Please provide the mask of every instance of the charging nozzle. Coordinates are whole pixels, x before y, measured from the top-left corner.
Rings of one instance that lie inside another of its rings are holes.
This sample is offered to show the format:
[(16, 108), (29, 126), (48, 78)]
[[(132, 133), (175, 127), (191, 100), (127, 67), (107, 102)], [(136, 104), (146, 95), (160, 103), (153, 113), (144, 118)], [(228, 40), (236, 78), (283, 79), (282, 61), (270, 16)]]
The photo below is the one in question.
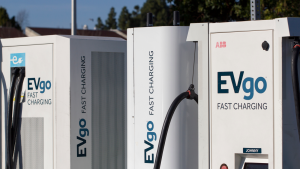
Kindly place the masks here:
[(187, 99), (191, 100), (195, 100), (198, 104), (198, 96), (195, 92), (195, 89), (193, 84), (191, 84), (187, 91), (189, 93), (189, 97), (188, 95)]

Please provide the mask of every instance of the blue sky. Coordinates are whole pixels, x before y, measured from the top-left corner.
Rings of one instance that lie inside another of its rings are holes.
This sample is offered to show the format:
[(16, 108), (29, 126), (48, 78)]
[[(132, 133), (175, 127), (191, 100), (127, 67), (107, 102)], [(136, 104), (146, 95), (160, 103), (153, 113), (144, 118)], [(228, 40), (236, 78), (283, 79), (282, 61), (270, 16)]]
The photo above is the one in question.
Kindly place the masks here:
[[(42, 27), (65, 28), (70, 28), (71, 22), (71, 0), (1, 0), (0, 6), (6, 8), (8, 13), (10, 17), (16, 16), (18, 12), (22, 10), (26, 10), (29, 14), (28, 20), (29, 22), (29, 26), (36, 27)], [(130, 13), (132, 11), (134, 6), (137, 5), (142, 6), (145, 0), (86, 0), (77, 0), (77, 26), (80, 30), (84, 24), (87, 24), (89, 29), (93, 29), (96, 22), (96, 18), (100, 16), (103, 22), (107, 19), (108, 14), (111, 7), (114, 7), (117, 13), (117, 20), (122, 9), (125, 5), (129, 9)], [(90, 18), (94, 19), (93, 23)]]

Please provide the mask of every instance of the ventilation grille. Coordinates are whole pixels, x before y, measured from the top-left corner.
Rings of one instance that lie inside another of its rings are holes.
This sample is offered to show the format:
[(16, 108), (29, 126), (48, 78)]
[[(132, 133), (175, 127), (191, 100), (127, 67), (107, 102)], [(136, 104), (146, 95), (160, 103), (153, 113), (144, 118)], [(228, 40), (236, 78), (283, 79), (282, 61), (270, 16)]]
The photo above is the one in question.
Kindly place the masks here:
[(126, 169), (126, 94), (126, 62), (124, 57), (124, 53), (98, 52), (92, 52), (92, 147), (92, 169)]
[(44, 119), (42, 118), (22, 118), (20, 119), (21, 123), (20, 127), (21, 125), (20, 131), (18, 134), (16, 149), (14, 160), (16, 165), (16, 169), (43, 169), (44, 167)]

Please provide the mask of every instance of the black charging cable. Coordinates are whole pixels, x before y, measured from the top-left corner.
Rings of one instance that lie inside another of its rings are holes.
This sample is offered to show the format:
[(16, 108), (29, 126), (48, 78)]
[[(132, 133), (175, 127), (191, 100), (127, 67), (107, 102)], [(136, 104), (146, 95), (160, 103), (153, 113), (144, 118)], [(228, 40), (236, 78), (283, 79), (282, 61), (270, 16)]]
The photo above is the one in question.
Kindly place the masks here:
[(12, 70), (12, 77), (10, 93), (9, 98), (8, 114), (8, 118), (7, 137), (7, 149), (8, 153), (7, 164), (7, 169), (13, 169), (13, 159), (15, 148), (17, 136), (17, 131), (18, 133), (19, 127), (20, 105), (22, 88), (25, 76), (25, 68), (16, 68)]
[(167, 135), (170, 123), (173, 115), (177, 107), (182, 100), (186, 99), (195, 100), (198, 104), (198, 95), (195, 93), (193, 84), (191, 84), (188, 90), (188, 91), (182, 93), (178, 96), (175, 99), (172, 103), (167, 113), (162, 129), (159, 142), (156, 156), (155, 160), (154, 169), (160, 169), (163, 152)]
[(7, 145), (6, 143), (7, 149), (7, 164), (7, 169), (11, 169), (12, 163), (12, 159), (9, 157), (13, 156), (11, 154), (12, 150), (11, 149), (11, 132), (12, 120), (13, 104), (15, 92), (15, 87), (17, 79), (19, 75), (19, 68), (14, 68), (11, 73), (12, 75), (11, 80), (11, 84), (9, 96), (8, 114), (8, 118), (7, 123), (8, 124), (7, 131)]
[(172, 103), (167, 113), (162, 129), (159, 142), (156, 156), (154, 165), (154, 169), (160, 169), (163, 152), (167, 135), (170, 123), (173, 115), (177, 107), (182, 100), (186, 99), (195, 100), (197, 103), (198, 105), (198, 96), (195, 92), (195, 89), (193, 84), (194, 74), (195, 61), (196, 47), (197, 42), (193, 42), (195, 43), (194, 56), (193, 68), (192, 83), (189, 87), (187, 91), (182, 93), (178, 96), (175, 99)]
[(19, 127), (19, 122), (20, 110), (21, 102), (20, 104), (21, 98), (21, 96), (22, 88), (25, 76), (25, 69), (21, 67), (20, 74), (18, 85), (16, 91), (15, 101), (14, 108), (13, 120), (12, 127), (12, 151), (15, 146), (16, 142), (17, 134)]
[(294, 97), (295, 109), (297, 125), (298, 129), (299, 140), (300, 142), (300, 117), (299, 100), (299, 86), (298, 69), (298, 60), (300, 49), (300, 44), (298, 39), (294, 40), (293, 53), (291, 61), (291, 69), (292, 77), (293, 91)]

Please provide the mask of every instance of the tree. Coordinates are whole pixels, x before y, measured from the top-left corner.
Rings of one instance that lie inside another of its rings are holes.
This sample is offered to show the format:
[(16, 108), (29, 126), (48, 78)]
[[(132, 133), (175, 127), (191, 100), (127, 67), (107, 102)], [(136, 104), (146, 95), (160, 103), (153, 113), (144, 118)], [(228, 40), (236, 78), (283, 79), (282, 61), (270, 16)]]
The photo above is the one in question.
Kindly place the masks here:
[(18, 22), (16, 21), (14, 16), (10, 19), (8, 14), (5, 8), (1, 7), (0, 8), (0, 26), (5, 27), (13, 27), (21, 31), (22, 31), (22, 30)]
[(130, 23), (130, 27), (140, 27), (141, 25), (141, 21), (140, 8), (137, 4), (135, 7), (134, 5), (134, 9), (131, 14)]
[(109, 12), (107, 20), (105, 21), (106, 23), (107, 28), (110, 29), (116, 29), (117, 27), (116, 17), (115, 19), (116, 15), (116, 13), (114, 8), (113, 6), (110, 10), (110, 12)]
[(234, 0), (229, 1), (219, 0), (185, 0), (184, 2), (180, 0), (169, 0), (167, 1), (173, 4), (172, 11), (176, 10), (180, 12), (181, 21), (183, 25), (188, 25), (193, 22), (221, 22), (234, 21), (245, 20), (250, 19), (250, 0), (241, 0), (238, 2)]
[(140, 26), (146, 26), (147, 17), (147, 13), (151, 12), (153, 15), (153, 22), (154, 26), (164, 26), (169, 25), (169, 21), (171, 17), (169, 10), (169, 8), (165, 0), (147, 0), (141, 9), (141, 19)]
[(28, 17), (29, 17), (29, 13), (25, 10), (21, 10), (21, 12), (20, 10), (16, 16), (16, 20), (23, 29), (25, 28), (25, 26), (29, 24)]
[[(183, 25), (188, 25), (194, 22), (220, 22), (237, 21), (241, 21), (250, 20), (250, 0), (203, 0), (166, 0), (173, 6), (170, 6), (172, 12), (176, 10), (180, 12), (181, 21)], [(279, 17), (300, 17), (300, 3), (294, 0), (261, 0), (261, 19), (273, 19)]]
[[(180, 15), (181, 25), (190, 25), (190, 23), (201, 22), (217, 22), (240, 21), (250, 20), (250, 0), (146, 0), (146, 1), (141, 8), (137, 5), (130, 14), (125, 6), (123, 8), (119, 18), (119, 26), (121, 29), (125, 29), (129, 27), (135, 27), (146, 26), (147, 13), (150, 12), (153, 14), (153, 18), (154, 26), (161, 26), (172, 25), (173, 15), (173, 11), (179, 11)], [(300, 2), (293, 0), (261, 0), (261, 19), (272, 19), (280, 17), (300, 17)], [(106, 21), (106, 27), (115, 29), (114, 25), (116, 25), (114, 8), (112, 8)]]
[(1, 7), (0, 8), (0, 26), (6, 26), (9, 22), (10, 20), (7, 12), (5, 8)]
[(17, 29), (22, 30), (21, 26), (19, 24), (15, 19), (15, 16), (13, 16), (10, 20), (10, 22), (8, 26), (11, 27), (13, 27)]
[(121, 13), (118, 20), (118, 27), (123, 30), (125, 30), (130, 27), (131, 15), (128, 10), (126, 6), (125, 5), (122, 9)]
[[(126, 6), (123, 7), (120, 15), (118, 19), (118, 27), (123, 30), (125, 30), (128, 28), (136, 27), (140, 27), (142, 22), (141, 21), (141, 11), (139, 6), (137, 5), (136, 5), (131, 13), (128, 10)], [(98, 23), (99, 24), (95, 25), (97, 29), (103, 29), (101, 30), (112, 29), (116, 29), (116, 20), (115, 18), (116, 14), (114, 10), (114, 8), (111, 8), (108, 18), (105, 25), (102, 22), (100, 18), (98, 18)], [(99, 26), (99, 25), (103, 25), (104, 26)], [(114, 26), (115, 24), (115, 28)], [(145, 23), (144, 24), (145, 26)]]
[(261, 7), (263, 10), (262, 15), (264, 19), (270, 19), (282, 17), (299, 17), (300, 15), (300, 4), (298, 1), (290, 0), (276, 0), (278, 1), (270, 0), (262, 0), (261, 3)]
[(101, 18), (99, 16), (97, 19), (97, 24), (94, 26), (99, 30), (106, 30), (107, 28), (106, 27), (102, 22)]

